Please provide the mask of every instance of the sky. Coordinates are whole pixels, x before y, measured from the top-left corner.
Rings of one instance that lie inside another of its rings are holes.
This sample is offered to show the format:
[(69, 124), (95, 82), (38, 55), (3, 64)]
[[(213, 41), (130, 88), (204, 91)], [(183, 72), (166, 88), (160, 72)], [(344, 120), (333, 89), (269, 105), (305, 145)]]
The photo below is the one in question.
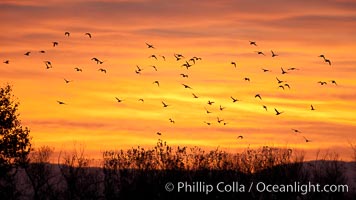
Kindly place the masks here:
[[(0, 4), (1, 31), (0, 36), (0, 85), (11, 84), (15, 95), (20, 103), (19, 111), (22, 124), (30, 128), (34, 148), (49, 144), (57, 151), (65, 151), (73, 148), (74, 143), (83, 144), (89, 155), (99, 159), (102, 151), (124, 149), (138, 146), (153, 147), (160, 138), (175, 146), (198, 146), (208, 149), (218, 148), (231, 152), (239, 152), (247, 148), (257, 148), (262, 146), (287, 147), (306, 153), (306, 159), (314, 159), (317, 151), (338, 153), (343, 160), (351, 160), (351, 144), (356, 144), (356, 92), (356, 57), (354, 51), (356, 47), (356, 2), (349, 0), (284, 1), (280, 0), (262, 1), (253, 0), (193, 1), (142, 0), (96, 1), (73, 0), (29, 1), (2, 0)], [(276, 78), (290, 85), (282, 89)], [(173, 54), (181, 54), (185, 57), (177, 61)], [(201, 58), (194, 64), (189, 60), (195, 56)], [(100, 65), (93, 61), (93, 56), (104, 62)], [(46, 69), (45, 61), (51, 61), (52, 68)], [(321, 58), (321, 54), (331, 61), (331, 66)], [(188, 70), (183, 65), (187, 61), (192, 65)], [(139, 74), (135, 73), (138, 65), (142, 70)], [(145, 43), (153, 44), (155, 48), (149, 48)], [(75, 67), (81, 68), (83, 72), (76, 72)], [(274, 108), (283, 113), (277, 116)], [(100, 68), (106, 69), (107, 73), (99, 72)], [(249, 41), (255, 41), (257, 46), (251, 45)], [(162, 101), (170, 106), (163, 108)], [(92, 38), (87, 37), (86, 32), (91, 33)], [(318, 81), (328, 82), (321, 86)], [(182, 84), (189, 85), (191, 89), (185, 88)], [(239, 100), (233, 104), (232, 97)], [(218, 124), (217, 118), (225, 120)], [(278, 55), (272, 58), (271, 51)], [(187, 79), (179, 74), (188, 74)], [(209, 100), (215, 102), (211, 105), (207, 104)], [(291, 129), (297, 129), (301, 133), (296, 133)], [(153, 81), (159, 81), (159, 88)], [(262, 99), (254, 97), (259, 93)], [(115, 98), (124, 99), (119, 103)], [(53, 47), (55, 40), (59, 46)], [(192, 93), (200, 97), (194, 99)], [(66, 102), (62, 106), (57, 101)], [(64, 79), (73, 81), (67, 84)], [(64, 36), (68, 30), (70, 36)], [(236, 62), (235, 68), (230, 62)], [(23, 54), (31, 52), (28, 57)], [(288, 73), (281, 74), (282, 69)]]

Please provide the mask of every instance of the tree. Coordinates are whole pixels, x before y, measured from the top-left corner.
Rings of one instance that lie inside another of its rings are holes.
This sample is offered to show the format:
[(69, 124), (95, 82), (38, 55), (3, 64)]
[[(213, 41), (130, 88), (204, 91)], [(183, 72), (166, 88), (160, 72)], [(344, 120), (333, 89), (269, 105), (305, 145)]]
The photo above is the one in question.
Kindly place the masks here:
[(30, 153), (31, 147), (30, 138), (29, 134), (30, 132), (28, 128), (21, 125), (21, 121), (18, 119), (19, 115), (17, 112), (18, 110), (19, 103), (15, 101), (15, 98), (12, 94), (12, 90), (11, 86), (7, 84), (4, 88), (0, 88), (0, 177), (2, 177), (12, 169), (17, 167), (22, 166), (28, 163), (28, 154)]

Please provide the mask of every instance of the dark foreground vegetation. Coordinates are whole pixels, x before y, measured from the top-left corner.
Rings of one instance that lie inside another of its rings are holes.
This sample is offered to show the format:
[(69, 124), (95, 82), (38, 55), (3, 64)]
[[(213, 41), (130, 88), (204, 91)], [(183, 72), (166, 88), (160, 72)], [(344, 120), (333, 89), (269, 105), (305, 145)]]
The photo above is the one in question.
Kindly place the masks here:
[[(18, 103), (14, 101), (10, 86), (6, 86), (0, 89), (0, 200), (21, 199), (47, 200), (134, 199), (265, 199), (318, 199), (339, 200), (356, 198), (354, 176), (347, 174), (348, 171), (355, 172), (355, 163), (344, 163), (340, 161), (337, 155), (329, 154), (312, 162), (303, 162), (303, 155), (295, 155), (291, 149), (275, 148), (266, 146), (256, 149), (247, 149), (240, 153), (229, 153), (218, 149), (206, 152), (198, 147), (191, 148), (185, 147), (171, 147), (160, 139), (152, 150), (139, 147), (126, 150), (103, 152), (103, 158), (99, 166), (93, 167), (93, 161), (86, 157), (83, 149), (76, 149), (71, 153), (63, 152), (59, 155), (57, 164), (50, 163), (54, 150), (46, 146), (35, 149), (31, 148), (29, 129), (22, 126), (17, 113)], [(261, 182), (267, 185), (301, 185), (305, 184), (336, 185), (348, 185), (347, 191), (333, 192), (310, 192), (306, 191), (288, 192), (260, 192), (256, 185)], [(355, 153), (356, 161), (356, 146), (350, 145)], [(217, 185), (221, 185), (218, 192)], [(256, 184), (250, 188), (251, 183)]]
[[(29, 157), (30, 163), (24, 166), (14, 169), (1, 179), (1, 199), (333, 199), (338, 200), (355, 198), (355, 188), (349, 184), (351, 179), (356, 177), (348, 177), (346, 167), (356, 167), (354, 163), (345, 163), (340, 161), (336, 155), (329, 154), (313, 162), (303, 162), (303, 155), (294, 156), (291, 149), (272, 148), (267, 146), (257, 149), (247, 149), (241, 153), (231, 154), (218, 149), (206, 152), (198, 147), (191, 148), (183, 147), (172, 148), (160, 139), (154, 148), (146, 149), (138, 147), (123, 151), (107, 151), (103, 153), (102, 167), (92, 167), (92, 161), (84, 155), (83, 150), (78, 149), (70, 153), (61, 153), (58, 164), (48, 163), (54, 150), (48, 147), (42, 147), (32, 152)], [(349, 185), (348, 192), (321, 193), (315, 192), (309, 192), (303, 195), (303, 191), (295, 192), (260, 192), (254, 187), (248, 192), (251, 182), (278, 185), (299, 183), (300, 185), (310, 183), (324, 185)], [(237, 191), (230, 191), (220, 192), (216, 190), (216, 185), (220, 182), (224, 182), (226, 186), (238, 182)], [(192, 186), (177, 191), (178, 182), (187, 183)], [(171, 192), (167, 192), (165, 187), (168, 182), (173, 182), (175, 189)], [(204, 185), (214, 185), (214, 190), (207, 194), (204, 190)], [(196, 187), (192, 190), (194, 183)]]

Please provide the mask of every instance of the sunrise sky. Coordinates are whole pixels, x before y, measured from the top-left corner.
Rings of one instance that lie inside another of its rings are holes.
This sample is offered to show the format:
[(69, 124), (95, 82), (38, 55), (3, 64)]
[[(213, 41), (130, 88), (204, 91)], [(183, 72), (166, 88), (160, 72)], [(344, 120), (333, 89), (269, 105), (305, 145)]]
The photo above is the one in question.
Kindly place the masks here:
[[(103, 150), (127, 148), (139, 146), (153, 147), (159, 137), (172, 145), (195, 145), (210, 149), (218, 147), (234, 152), (250, 147), (269, 145), (300, 149), (306, 151), (309, 159), (313, 159), (317, 150), (336, 152), (346, 161), (351, 159), (350, 143), (356, 143), (356, 55), (356, 2), (351, 0), (302, 0), (294, 1), (272, 0), (268, 1), (244, 0), (200, 1), (136, 0), (106, 1), (76, 0), (23, 1), (1, 0), (0, 5), (1, 30), (0, 35), (0, 85), (10, 83), (19, 102), (22, 123), (30, 128), (34, 148), (44, 145), (54, 146), (56, 151), (71, 149), (74, 141), (85, 144), (86, 150), (93, 157), (99, 157)], [(181, 65), (194, 56), (203, 58), (187, 70)], [(291, 89), (278, 87), (276, 76), (290, 85)], [(331, 67), (319, 57), (320, 53), (332, 61)], [(101, 66), (90, 59), (95, 56), (105, 62)], [(174, 53), (181, 54), (186, 57), (176, 62)], [(53, 68), (47, 70), (44, 61), (51, 61)], [(136, 65), (143, 69), (140, 75), (135, 73)], [(283, 112), (280, 116), (275, 115), (274, 107)], [(224, 119), (225, 125), (217, 123), (217, 117)], [(146, 42), (154, 45), (155, 49), (147, 48)], [(188, 84), (193, 89), (186, 89), (181, 84)], [(83, 68), (83, 72), (74, 71), (75, 67)], [(249, 40), (256, 41), (257, 46), (250, 45)], [(317, 81), (325, 81), (328, 85), (319, 85)], [(163, 108), (161, 100), (168, 104), (168, 108)], [(297, 129), (303, 133), (295, 134), (291, 129)], [(107, 69), (107, 74), (100, 72), (99, 68)], [(92, 38), (86, 37), (85, 32), (91, 32)], [(278, 55), (272, 59), (271, 49)], [(262, 51), (266, 56), (258, 55), (255, 51)], [(281, 75), (281, 67), (289, 73)], [(181, 77), (180, 73), (189, 74), (188, 78)], [(74, 81), (66, 85), (64, 78)], [(240, 100), (233, 104), (231, 96)], [(55, 40), (60, 44), (55, 47), (51, 45)], [(125, 100), (119, 104), (114, 97)], [(63, 101), (67, 105), (59, 105), (56, 101)], [(253, 98), (260, 93), (262, 100)], [(208, 100), (214, 101), (214, 105), (207, 105)], [(312, 141), (306, 144), (303, 136)], [(293, 67), (300, 69), (293, 71), (286, 70)], [(160, 81), (160, 88), (152, 82)], [(148, 57), (156, 54), (158, 60)], [(67, 31), (71, 33), (69, 37), (63, 35)], [(338, 85), (331, 84), (330, 80), (335, 80)], [(218, 110), (220, 105), (226, 108), (222, 111)], [(154, 70), (150, 65), (155, 65), (159, 71)], [(268, 106), (268, 112), (263, 109), (263, 105)], [(263, 73), (262, 68), (272, 71)], [(316, 110), (310, 111), (311, 103)], [(245, 139), (236, 139), (241, 134)], [(158, 136), (155, 132), (161, 132), (163, 136)], [(232, 61), (236, 62), (237, 68), (232, 65)], [(23, 55), (30, 50), (30, 56)], [(175, 124), (170, 123), (169, 118), (174, 120)], [(200, 97), (194, 99), (192, 93)], [(45, 49), (44, 55), (38, 52)], [(165, 62), (160, 55), (167, 57)], [(207, 114), (205, 108), (213, 113)], [(204, 121), (212, 123), (209, 127)], [(243, 80), (250, 77), (250, 82)]]

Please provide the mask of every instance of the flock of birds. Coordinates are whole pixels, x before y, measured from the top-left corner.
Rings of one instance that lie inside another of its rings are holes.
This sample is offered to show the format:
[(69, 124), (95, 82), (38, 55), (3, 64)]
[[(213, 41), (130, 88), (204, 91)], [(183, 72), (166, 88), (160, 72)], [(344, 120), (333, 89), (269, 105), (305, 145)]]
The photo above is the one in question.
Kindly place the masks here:
[[(177, 61), (183, 60), (181, 67), (184, 67), (188, 70), (194, 65), (198, 63), (203, 58), (195, 56), (187, 59), (184, 55), (178, 53), (174, 53), (174, 59)], [(287, 82), (276, 77), (278, 88), (285, 90), (286, 88), (290, 89), (291, 87)], [(163, 55), (150, 54), (147, 58), (156, 60), (161, 59), (166, 62), (166, 57)], [(287, 74), (289, 71), (298, 70), (300, 69), (293, 67), (287, 69), (281, 68), (281, 74)], [(136, 64), (135, 70), (133, 70), (137, 75), (141, 75), (144, 69)], [(104, 61), (94, 56), (91, 60), (100, 66), (104, 63)], [(53, 68), (51, 61), (45, 60), (47, 61), (43, 61), (47, 70)], [(216, 122), (219, 124), (226, 125), (229, 123), (222, 119), (216, 116)], [(324, 62), (331, 66), (331, 61), (323, 55), (318, 56), (323, 59)], [(155, 45), (149, 43), (145, 43), (148, 49), (156, 49)], [(276, 108), (274, 108), (275, 115), (280, 115), (284, 113), (284, 111), (281, 111)], [(102, 67), (98, 67), (98, 71), (106, 74), (108, 70)], [(172, 106), (164, 101), (161, 101), (162, 107), (165, 108)], [(240, 100), (232, 96), (230, 96), (232, 103), (236, 103), (240, 101)], [(249, 41), (250, 46), (258, 47), (257, 42), (255, 41)], [(54, 49), (59, 46), (59, 42), (55, 41), (51, 43)], [(160, 88), (160, 83), (157, 79), (151, 83)], [(121, 103), (125, 100), (118, 97), (114, 97), (117, 103)], [(255, 94), (254, 98), (258, 99), (262, 101), (262, 94)], [(183, 78), (189, 78), (189, 74), (185, 73), (178, 74)], [(186, 84), (180, 84), (186, 89), (193, 90), (193, 88)], [(259, 55), (266, 56), (265, 52), (259, 51), (253, 51)], [(298, 134), (302, 133), (299, 129), (291, 129), (292, 132)], [(271, 49), (271, 57), (273, 58), (279, 56)], [(77, 67), (73, 68), (76, 72), (83, 72), (83, 69)], [(92, 33), (84, 33), (85, 36), (90, 39), (92, 38)], [(206, 104), (207, 106), (211, 106), (216, 103), (210, 100)], [(66, 105), (67, 103), (63, 101), (57, 100), (57, 103), (61, 105)], [(192, 97), (196, 99), (200, 98), (197, 94), (192, 92)], [(237, 67), (236, 61), (231, 61), (230, 63), (233, 67)], [(30, 56), (32, 52), (28, 50), (23, 56)], [(153, 70), (158, 71), (158, 67), (154, 65), (150, 66)], [(262, 109), (268, 112), (268, 108), (266, 105), (262, 105)], [(210, 126), (214, 123), (206, 121), (203, 121), (206, 125)], [(207, 114), (213, 113), (206, 107), (204, 107)], [(264, 73), (272, 71), (268, 69), (262, 68), (262, 70)], [(69, 80), (64, 78), (65, 83), (68, 84), (74, 80)], [(325, 85), (329, 82), (323, 81), (318, 82), (321, 85)], [(169, 122), (173, 124), (175, 123), (175, 119), (169, 118)], [(244, 139), (244, 135), (238, 135), (236, 139)], [(70, 32), (64, 32), (65, 37), (70, 37)], [(311, 103), (310, 108), (311, 111), (315, 111), (315, 108)], [(222, 111), (226, 108), (220, 105), (218, 110)], [(312, 141), (301, 135), (307, 143)], [(2, 62), (5, 64), (10, 64), (10, 60), (6, 60)], [(328, 81), (332, 84), (337, 85), (335, 80)], [(250, 78), (245, 76), (244, 80), (249, 82)], [(144, 103), (145, 99), (141, 98), (137, 100)], [(43, 50), (37, 51), (42, 54), (47, 53)], [(157, 132), (156, 135), (162, 135), (162, 132)]]

